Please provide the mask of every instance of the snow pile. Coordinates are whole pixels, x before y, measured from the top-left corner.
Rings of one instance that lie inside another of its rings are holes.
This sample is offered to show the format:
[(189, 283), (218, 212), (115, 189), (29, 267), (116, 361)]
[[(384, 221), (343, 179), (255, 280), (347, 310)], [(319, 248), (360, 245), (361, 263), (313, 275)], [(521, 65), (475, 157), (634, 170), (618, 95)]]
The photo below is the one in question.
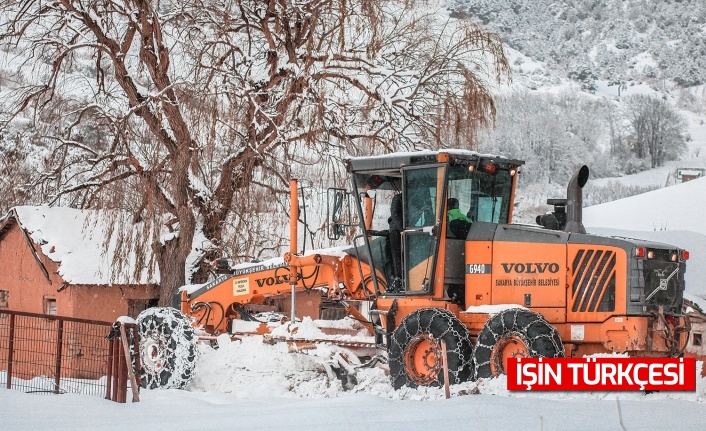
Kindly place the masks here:
[[(363, 393), (391, 399), (406, 400), (419, 400), (440, 399), (444, 397), (443, 388), (404, 388), (398, 391), (394, 391), (384, 368), (358, 368), (356, 373), (357, 385), (349, 390), (344, 389), (340, 380), (327, 375), (325, 363), (332, 361), (336, 354), (344, 354), (351, 358), (355, 357), (353, 353), (344, 348), (331, 345), (320, 344), (313, 348), (291, 353), (287, 343), (265, 344), (262, 336), (253, 336), (222, 345), (217, 349), (201, 345), (201, 358), (194, 377), (186, 389), (192, 391), (214, 391), (231, 393), (240, 398), (279, 396), (309, 398), (332, 398), (354, 393)], [(454, 386), (454, 393), (466, 393), (476, 386), (474, 382)], [(493, 393), (502, 393), (495, 382), (487, 382), (488, 390)]]
[[(194, 391), (216, 391), (235, 394), (241, 398), (260, 396), (296, 396), (306, 398), (335, 397), (346, 393), (340, 380), (331, 377), (327, 372), (326, 363), (331, 364), (337, 354), (344, 354), (352, 359), (356, 356), (346, 349), (337, 346), (320, 344), (315, 348), (291, 352), (287, 343), (265, 344), (262, 336), (253, 336), (229, 343), (224, 343), (217, 349), (201, 345), (201, 359), (196, 369), (195, 375), (187, 389)], [(359, 383), (352, 391), (377, 394), (391, 390), (389, 380), (381, 369), (365, 369), (358, 373)]]
[[(444, 389), (437, 387), (403, 388), (397, 391), (392, 388), (385, 369), (380, 367), (358, 368), (356, 373), (357, 385), (349, 390), (344, 389), (340, 381), (327, 375), (324, 364), (338, 353), (353, 354), (343, 348), (322, 344), (312, 349), (291, 353), (286, 343), (266, 344), (261, 336), (254, 336), (222, 345), (219, 349), (201, 345), (201, 358), (194, 377), (187, 387), (189, 391), (213, 391), (230, 393), (240, 399), (263, 397), (331, 398), (363, 393), (392, 400), (439, 400), (444, 398)], [(462, 396), (476, 393), (506, 397), (550, 399), (554, 400), (585, 399), (630, 399), (637, 400), (644, 399), (645, 395), (640, 392), (536, 392), (508, 391), (506, 376), (499, 378), (469, 382), (451, 386), (451, 396)], [(675, 399), (706, 403), (706, 378), (697, 378), (697, 388), (695, 392), (662, 392), (649, 395), (649, 399)], [(697, 361), (697, 377), (703, 364)]]
[(361, 323), (352, 318), (348, 317), (338, 320), (314, 320), (309, 317), (304, 317), (301, 322), (294, 323), (288, 322), (273, 328), (271, 332), (271, 336), (288, 338), (325, 339), (344, 341), (374, 342), (372, 335), (365, 329)]
[(495, 305), (487, 305), (473, 306), (469, 306), (466, 311), (468, 313), (480, 313), (492, 315), (498, 314), (506, 310), (518, 308), (519, 309), (527, 309), (527, 308), (518, 304), (497, 304)]
[(623, 230), (640, 231), (690, 230), (706, 236), (706, 221), (702, 218), (706, 211), (706, 178), (701, 178), (687, 182), (638, 195), (632, 197), (585, 208), (583, 212), (583, 222), (586, 227), (606, 227)]
[[(41, 252), (53, 261), (59, 263), (59, 273), (64, 281), (73, 284), (146, 284), (157, 283), (159, 279), (158, 268), (149, 271), (151, 252), (150, 246), (139, 247), (141, 237), (140, 226), (119, 220), (126, 215), (115, 212), (88, 210), (78, 210), (70, 208), (41, 206), (19, 206), (14, 208), (19, 224), (30, 236), (33, 242), (41, 247)], [(127, 264), (120, 266), (116, 265), (116, 255), (127, 250)], [(137, 275), (134, 268), (142, 268)], [(133, 229), (125, 229), (125, 226), (133, 226)]]

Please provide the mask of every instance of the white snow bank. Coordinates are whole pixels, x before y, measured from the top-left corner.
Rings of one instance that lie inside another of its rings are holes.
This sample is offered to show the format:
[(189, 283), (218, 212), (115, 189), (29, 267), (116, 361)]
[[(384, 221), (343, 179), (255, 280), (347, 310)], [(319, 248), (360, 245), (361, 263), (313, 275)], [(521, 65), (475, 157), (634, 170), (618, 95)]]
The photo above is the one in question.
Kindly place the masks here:
[[(322, 320), (314, 320), (309, 317), (304, 317), (301, 322), (294, 323), (288, 322), (273, 329), (270, 334), (277, 337), (296, 338), (319, 339), (326, 339), (342, 341), (361, 342), (373, 342), (373, 338), (363, 326), (359, 322), (352, 318), (348, 317), (336, 321)], [(341, 331), (341, 333), (335, 334), (326, 334), (325, 328)]]
[(706, 220), (704, 216), (706, 212), (706, 178), (700, 178), (688, 182), (615, 201), (584, 208), (583, 213), (583, 222), (586, 227), (604, 227), (634, 231), (649, 231), (688, 230), (706, 235)]
[(648, 170), (633, 174), (620, 177), (590, 179), (586, 187), (586, 193), (590, 193), (591, 186), (604, 187), (608, 186), (612, 183), (619, 183), (625, 186), (660, 188), (665, 187), (669, 182), (672, 172), (672, 166), (663, 166), (658, 168)]
[[(393, 400), (439, 400), (444, 398), (443, 388), (430, 387), (393, 389), (385, 369), (380, 367), (368, 368), (358, 368), (356, 375), (358, 384), (350, 390), (344, 390), (340, 381), (327, 375), (324, 363), (329, 362), (339, 354), (353, 355), (349, 350), (340, 347), (320, 344), (315, 348), (302, 350), (291, 353), (287, 343), (265, 344), (262, 336), (254, 336), (222, 345), (217, 351), (207, 346), (201, 346), (201, 358), (194, 378), (186, 389), (190, 391), (214, 391), (230, 393), (241, 399), (257, 396), (281, 397), (318, 398), (341, 397), (356, 393), (363, 393)], [(553, 400), (596, 399), (644, 400), (645, 396), (640, 392), (538, 392), (508, 391), (506, 378), (502, 376), (495, 379), (452, 385), (451, 392), (453, 396), (468, 394), (477, 390), (482, 394), (518, 398), (537, 398)], [(698, 377), (696, 392), (663, 392), (650, 395), (651, 400), (678, 399), (688, 401), (706, 402), (706, 379)], [(698, 362), (696, 372), (699, 377), (702, 364)]]
[[(186, 389), (193, 391), (216, 391), (235, 394), (239, 398), (247, 398), (257, 396), (276, 396), (314, 398), (339, 396), (345, 392), (340, 381), (327, 375), (324, 363), (333, 359), (337, 353), (346, 353), (347, 357), (356, 358), (353, 354), (346, 349), (330, 345), (320, 345), (313, 349), (306, 349), (290, 354), (288, 343), (265, 344), (262, 336), (252, 336), (223, 345), (217, 350), (201, 345), (201, 356), (194, 377)], [(367, 383), (354, 389), (355, 392), (367, 392), (378, 385), (389, 386), (389, 381), (382, 369), (366, 369), (361, 372)]]
[(176, 390), (142, 391), (140, 403), (117, 404), (97, 397), (68, 394), (58, 396), (27, 394), (12, 390), (0, 389), (0, 412), (4, 429), (19, 431), (40, 429), (65, 430), (116, 430), (149, 431), (164, 429), (202, 430), (233, 429), (254, 430), (323, 431), (365, 430), (406, 431), (419, 429), (538, 430), (577, 430), (592, 431), (621, 429), (618, 414), (618, 405), (621, 409), (623, 426), (628, 430), (673, 429), (676, 425), (681, 429), (697, 430), (706, 427), (706, 404), (668, 398), (662, 393), (643, 395), (639, 393), (619, 393), (595, 394), (585, 397), (580, 393), (564, 393), (564, 397), (549, 397), (535, 392), (506, 396), (502, 393), (503, 382), (497, 381), (497, 394), (481, 391), (481, 395), (455, 396), (448, 400), (436, 399), (426, 401), (389, 399), (359, 393), (333, 398), (300, 399), (282, 392), (274, 397), (270, 387), (250, 387), (246, 398), (243, 393), (191, 392)]
[(466, 312), (469, 313), (481, 313), (493, 315), (500, 313), (506, 310), (515, 308), (522, 309), (527, 309), (526, 307), (516, 304), (498, 304), (494, 305), (469, 306)]
[[(322, 398), (343, 397), (357, 393), (362, 393), (392, 400), (440, 400), (444, 398), (443, 388), (430, 387), (393, 389), (384, 368), (359, 368), (356, 374), (358, 384), (349, 391), (344, 390), (340, 382), (327, 376), (323, 364), (341, 352), (351, 355), (347, 350), (336, 346), (320, 345), (313, 349), (290, 353), (286, 343), (265, 344), (258, 335), (227, 344), (216, 350), (202, 345), (201, 358), (194, 378), (187, 388), (198, 396), (198, 391), (214, 391), (230, 393), (240, 400), (258, 396), (276, 397)], [(452, 396), (459, 396), (473, 392), (477, 389), (482, 395), (494, 395), (502, 397), (556, 400), (616, 400), (643, 400), (648, 399), (640, 392), (536, 392), (508, 391), (506, 378), (502, 376), (495, 379), (452, 385), (451, 390)], [(671, 399), (700, 402), (706, 402), (706, 379), (698, 377), (696, 392), (662, 392), (649, 395), (649, 399), (653, 401)], [(696, 370), (699, 376), (702, 364), (698, 361)]]

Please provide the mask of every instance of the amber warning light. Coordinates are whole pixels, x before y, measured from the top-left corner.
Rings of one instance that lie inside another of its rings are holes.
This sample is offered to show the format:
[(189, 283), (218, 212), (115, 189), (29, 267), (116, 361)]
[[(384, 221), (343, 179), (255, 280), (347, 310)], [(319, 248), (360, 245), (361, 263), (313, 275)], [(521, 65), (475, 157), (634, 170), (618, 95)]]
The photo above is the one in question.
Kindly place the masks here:
[(596, 358), (508, 358), (507, 369), (507, 390), (572, 391), (643, 391), (647, 390), (696, 391), (696, 358), (650, 358), (616, 357), (598, 357)]

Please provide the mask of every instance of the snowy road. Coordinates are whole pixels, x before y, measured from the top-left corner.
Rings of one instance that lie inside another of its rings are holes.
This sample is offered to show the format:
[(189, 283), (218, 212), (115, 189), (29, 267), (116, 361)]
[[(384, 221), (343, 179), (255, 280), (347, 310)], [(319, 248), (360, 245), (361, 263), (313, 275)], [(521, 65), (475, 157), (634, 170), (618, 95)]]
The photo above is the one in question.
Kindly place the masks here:
[(419, 429), (434, 430), (620, 430), (616, 395), (624, 399), (620, 403), (624, 425), (626, 430), (676, 429), (683, 431), (704, 429), (706, 425), (706, 403), (668, 399), (659, 394), (643, 396), (635, 393), (608, 394), (605, 399), (587, 398), (582, 395), (561, 399), (537, 393), (523, 398), (494, 395), (467, 395), (445, 400), (406, 401), (384, 399), (373, 395), (357, 394), (325, 399), (305, 399), (293, 397), (243, 397), (239, 395), (213, 392), (190, 392), (174, 390), (142, 392), (142, 403), (121, 405), (90, 396), (65, 395), (57, 396), (35, 395), (0, 389), (0, 416), (3, 430), (192, 430), (232, 429), (237, 430), (305, 430), (309, 431), (364, 430), (406, 431)]

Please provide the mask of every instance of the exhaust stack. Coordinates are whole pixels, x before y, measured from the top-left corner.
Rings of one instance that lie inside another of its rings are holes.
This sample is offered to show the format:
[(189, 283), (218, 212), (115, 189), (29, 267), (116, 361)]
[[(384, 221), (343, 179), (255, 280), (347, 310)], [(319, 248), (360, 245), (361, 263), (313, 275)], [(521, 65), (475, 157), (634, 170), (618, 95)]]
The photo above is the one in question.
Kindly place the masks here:
[(584, 164), (572, 177), (567, 186), (567, 222), (564, 231), (585, 234), (586, 232), (582, 222), (582, 189), (588, 181), (589, 173), (589, 168)]

